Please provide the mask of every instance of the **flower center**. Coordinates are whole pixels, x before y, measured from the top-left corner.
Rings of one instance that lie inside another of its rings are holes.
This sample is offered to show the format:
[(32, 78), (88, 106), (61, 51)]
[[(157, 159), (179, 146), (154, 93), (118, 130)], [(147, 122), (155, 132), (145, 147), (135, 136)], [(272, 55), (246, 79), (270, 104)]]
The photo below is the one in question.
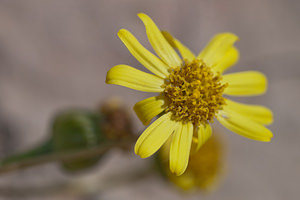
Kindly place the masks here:
[(174, 120), (188, 122), (186, 121), (191, 121), (194, 125), (198, 125), (208, 123), (208, 121), (212, 122), (214, 117), (226, 102), (222, 95), (224, 90), (227, 86), (227, 84), (221, 84), (221, 77), (219, 73), (215, 74), (212, 71), (203, 61), (196, 59), (193, 62), (185, 62), (184, 67), (178, 67), (172, 70), (168, 78), (166, 78), (163, 93), (169, 100), (169, 104), (167, 110), (168, 111), (172, 112), (172, 116)]

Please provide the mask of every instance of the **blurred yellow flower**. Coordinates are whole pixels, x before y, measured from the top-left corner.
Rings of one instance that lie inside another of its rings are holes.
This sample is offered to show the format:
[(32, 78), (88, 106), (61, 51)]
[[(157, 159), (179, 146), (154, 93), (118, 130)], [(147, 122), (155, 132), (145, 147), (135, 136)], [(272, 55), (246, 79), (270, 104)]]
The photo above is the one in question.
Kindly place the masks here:
[(224, 172), (225, 165), (224, 156), (224, 149), (223, 144), (220, 138), (214, 133), (210, 139), (202, 146), (200, 150), (193, 153), (191, 153), (189, 163), (185, 173), (180, 176), (173, 175), (168, 169), (169, 141), (161, 149), (157, 157), (157, 162), (161, 172), (165, 177), (176, 185), (180, 188), (184, 190), (195, 190), (210, 191), (215, 189)]
[[(229, 130), (251, 139), (262, 141), (270, 141), (272, 136), (271, 131), (263, 126), (272, 123), (272, 112), (263, 106), (242, 104), (227, 99), (222, 95), (247, 96), (264, 94), (267, 87), (267, 79), (262, 73), (254, 71), (241, 72), (222, 75), (224, 71), (237, 62), (239, 55), (238, 51), (233, 45), (238, 40), (237, 36), (231, 33), (222, 33), (215, 35), (199, 55), (195, 56), (189, 49), (167, 33), (162, 33), (148, 15), (142, 13), (138, 15), (144, 24), (149, 41), (159, 58), (143, 47), (135, 37), (128, 31), (124, 29), (120, 30), (118, 35), (133, 56), (153, 74), (140, 71), (127, 65), (116, 65), (107, 72), (106, 83), (119, 85), (146, 92), (159, 92), (158, 96), (151, 97), (138, 102), (134, 107), (136, 114), (144, 124), (148, 125), (155, 116), (160, 115), (141, 135), (135, 145), (135, 153), (144, 158), (151, 156), (165, 143), (168, 138), (172, 137), (170, 149), (170, 170), (177, 175), (181, 175), (185, 170), (188, 164), (191, 145), (193, 136), (197, 138), (198, 143), (197, 150), (205, 143), (212, 133), (210, 124), (215, 118)], [(182, 59), (176, 53), (175, 48), (181, 53)]]

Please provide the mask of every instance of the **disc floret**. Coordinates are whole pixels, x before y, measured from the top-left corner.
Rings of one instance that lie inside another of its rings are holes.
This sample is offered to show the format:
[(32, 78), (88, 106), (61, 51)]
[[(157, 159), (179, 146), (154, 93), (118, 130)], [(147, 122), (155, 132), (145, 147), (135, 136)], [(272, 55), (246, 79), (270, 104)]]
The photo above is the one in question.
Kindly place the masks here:
[(221, 83), (221, 77), (219, 73), (215, 73), (201, 60), (196, 59), (191, 62), (186, 61), (184, 65), (173, 69), (171, 69), (169, 77), (165, 81), (163, 94), (169, 101), (168, 109), (166, 110), (172, 112), (172, 118), (177, 121), (181, 121), (186, 122), (191, 121), (195, 125), (206, 124), (204, 123), (212, 122), (214, 117), (225, 103), (225, 99), (222, 95), (228, 84)]

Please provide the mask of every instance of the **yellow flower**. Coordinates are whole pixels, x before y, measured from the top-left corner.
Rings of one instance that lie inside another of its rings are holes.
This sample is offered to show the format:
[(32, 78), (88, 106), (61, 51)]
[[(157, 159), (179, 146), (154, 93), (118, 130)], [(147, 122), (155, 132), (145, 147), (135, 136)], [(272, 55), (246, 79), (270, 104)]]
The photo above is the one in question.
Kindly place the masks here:
[(217, 186), (220, 180), (224, 174), (225, 163), (224, 156), (224, 147), (220, 137), (218, 137), (214, 130), (212, 137), (203, 145), (199, 151), (192, 153), (191, 152), (189, 164), (187, 168), (185, 173), (180, 176), (176, 176), (168, 170), (169, 141), (162, 147), (156, 159), (161, 173), (170, 181), (180, 188), (184, 190), (200, 190), (208, 192), (214, 190)]
[[(137, 103), (134, 107), (135, 112), (144, 125), (148, 125), (155, 116), (160, 115), (141, 135), (135, 145), (135, 153), (144, 158), (151, 156), (165, 143), (168, 138), (172, 137), (170, 149), (170, 171), (180, 176), (185, 170), (188, 164), (191, 145), (193, 137), (197, 138), (197, 150), (205, 143), (212, 133), (210, 124), (215, 118), (228, 129), (236, 133), (251, 139), (262, 141), (270, 141), (272, 136), (271, 131), (263, 126), (272, 123), (272, 112), (263, 106), (242, 104), (227, 99), (222, 95), (247, 96), (263, 94), (266, 90), (267, 82), (266, 78), (262, 73), (254, 71), (240, 72), (222, 75), (224, 71), (235, 64), (239, 56), (238, 50), (233, 45), (238, 40), (237, 36), (231, 33), (222, 33), (215, 35), (199, 55), (195, 56), (189, 49), (167, 33), (162, 33), (149, 16), (142, 14), (137, 14), (144, 23), (149, 41), (159, 58), (143, 47), (135, 37), (128, 31), (124, 29), (120, 30), (118, 35), (133, 56), (153, 74), (140, 71), (127, 65), (116, 65), (107, 72), (106, 83), (119, 85), (146, 92), (159, 92), (159, 95), (145, 99)], [(176, 53), (175, 48), (180, 52), (182, 59)]]

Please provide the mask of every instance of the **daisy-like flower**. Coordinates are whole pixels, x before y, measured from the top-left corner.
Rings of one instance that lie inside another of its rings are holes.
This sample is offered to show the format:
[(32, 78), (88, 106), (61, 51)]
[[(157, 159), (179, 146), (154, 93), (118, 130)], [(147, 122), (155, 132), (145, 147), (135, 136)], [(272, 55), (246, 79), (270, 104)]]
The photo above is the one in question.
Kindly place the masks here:
[[(146, 13), (137, 14), (144, 24), (149, 41), (159, 58), (143, 47), (139, 42), (128, 30), (122, 29), (118, 32), (119, 37), (134, 57), (153, 74), (140, 71), (127, 65), (116, 65), (107, 72), (106, 83), (119, 85), (145, 92), (158, 92), (158, 95), (143, 100), (135, 104), (134, 109), (137, 115), (144, 125), (148, 125), (155, 116), (160, 116), (142, 134), (137, 141), (135, 147), (135, 153), (143, 158), (151, 156), (171, 137), (170, 154), (170, 170), (177, 175), (181, 175), (187, 167), (192, 141), (196, 141), (198, 150), (212, 134), (211, 124), (214, 118), (231, 131), (251, 139), (267, 142), (271, 140), (272, 132), (264, 126), (272, 122), (272, 111), (262, 106), (241, 104), (225, 98), (224, 95), (243, 96), (259, 95), (265, 93), (267, 86), (267, 79), (262, 73), (254, 71), (239, 72), (223, 75), (223, 72), (236, 63), (239, 57), (239, 52), (233, 45), (238, 40), (237, 36), (231, 33), (222, 33), (215, 35), (197, 57), (185, 46), (168, 33), (161, 31)], [(176, 48), (180, 52), (182, 59), (176, 52)]]

